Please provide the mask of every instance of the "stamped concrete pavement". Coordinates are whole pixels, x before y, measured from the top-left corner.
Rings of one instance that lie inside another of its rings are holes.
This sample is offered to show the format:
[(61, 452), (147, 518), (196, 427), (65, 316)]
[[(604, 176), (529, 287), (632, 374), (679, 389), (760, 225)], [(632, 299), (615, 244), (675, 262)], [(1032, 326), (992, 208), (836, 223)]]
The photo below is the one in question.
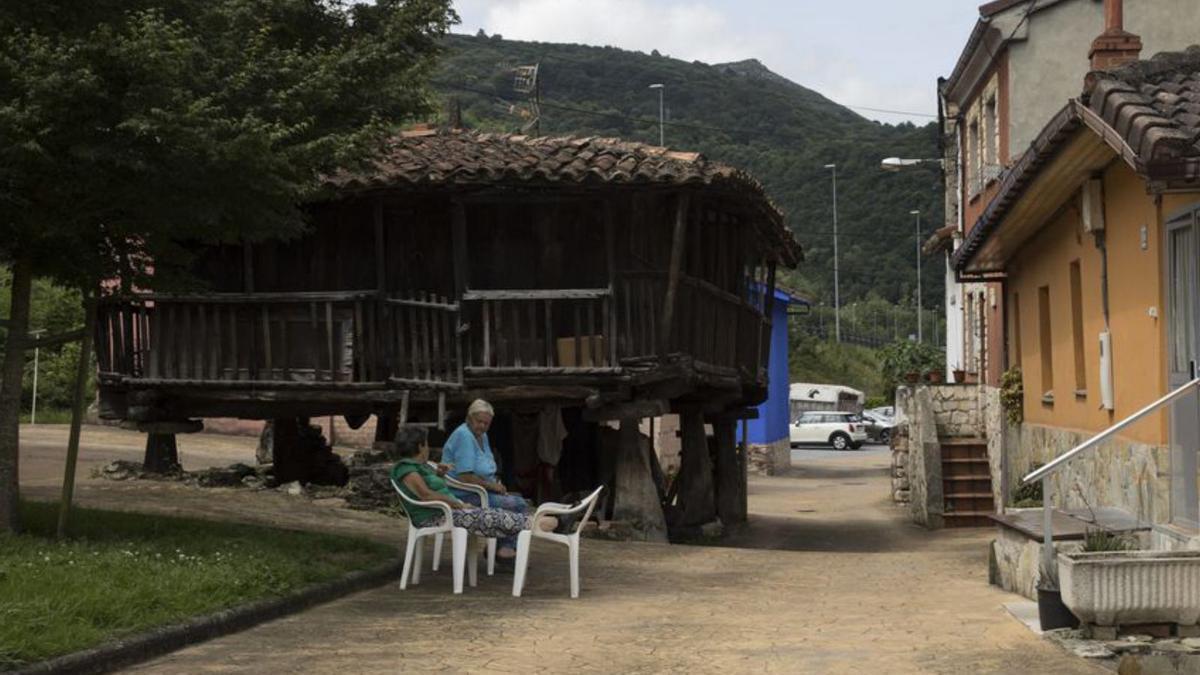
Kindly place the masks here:
[[(1014, 598), (987, 585), (987, 530), (927, 532), (908, 523), (900, 510), (888, 501), (887, 454), (879, 452), (807, 457), (799, 450), (797, 466), (788, 476), (751, 479), (751, 524), (718, 546), (665, 546), (587, 540), (582, 549), (582, 597), (568, 598), (565, 551), (537, 546), (524, 598), (511, 598), (511, 576), (481, 577), (479, 587), (452, 596), (447, 565), (403, 593), (393, 583), (231, 636), (196, 645), (133, 669), (151, 673), (235, 672), (630, 672), (938, 673), (1099, 673), (1103, 670), (1043, 642), (1006, 614), (1001, 604)], [(81, 503), (98, 506), (202, 515), (357, 534), (399, 543), (403, 533), (394, 520), (281, 495), (240, 490), (201, 490), (172, 484), (112, 483), (84, 477), (78, 491)], [(129, 433), (89, 429), (83, 438), (90, 457), (136, 453), (141, 440)], [(247, 449), (245, 441), (196, 437), (182, 455), (230, 462)], [(28, 465), (52, 469), (60, 441), (54, 429), (25, 434)], [(26, 491), (36, 498), (50, 496), (53, 479), (31, 477)]]

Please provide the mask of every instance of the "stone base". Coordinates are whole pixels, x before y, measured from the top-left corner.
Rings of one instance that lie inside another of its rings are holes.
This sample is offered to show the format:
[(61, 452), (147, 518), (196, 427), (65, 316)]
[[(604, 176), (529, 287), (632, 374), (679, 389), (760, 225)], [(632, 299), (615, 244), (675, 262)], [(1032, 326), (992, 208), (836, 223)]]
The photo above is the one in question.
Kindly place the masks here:
[(748, 448), (748, 472), (754, 474), (770, 476), (778, 475), (787, 472), (791, 467), (791, 451), (789, 439), (782, 439), (770, 444), (750, 444)]
[[(989, 574), (991, 582), (1006, 591), (1019, 594), (1031, 600), (1037, 601), (1037, 586), (1040, 575), (1041, 542), (1033, 539), (1008, 527), (997, 527), (997, 537), (992, 543), (992, 559), (991, 570)], [(1081, 549), (1082, 543), (1075, 541), (1055, 543), (1056, 552), (1074, 552)]]

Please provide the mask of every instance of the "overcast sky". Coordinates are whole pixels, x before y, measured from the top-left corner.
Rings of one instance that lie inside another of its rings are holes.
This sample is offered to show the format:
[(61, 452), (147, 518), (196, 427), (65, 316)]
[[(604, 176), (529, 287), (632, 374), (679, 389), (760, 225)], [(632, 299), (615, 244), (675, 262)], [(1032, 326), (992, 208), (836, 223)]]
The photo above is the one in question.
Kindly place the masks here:
[[(978, 0), (454, 0), (462, 22), (454, 31), (473, 34), (480, 29), (514, 39), (610, 46), (646, 52), (656, 49), (669, 57), (713, 63), (756, 58), (776, 72), (843, 105), (891, 109), (936, 115), (936, 77), (948, 75), (978, 16)], [(863, 116), (891, 123), (907, 120), (921, 125), (931, 118), (892, 115), (857, 109)]]

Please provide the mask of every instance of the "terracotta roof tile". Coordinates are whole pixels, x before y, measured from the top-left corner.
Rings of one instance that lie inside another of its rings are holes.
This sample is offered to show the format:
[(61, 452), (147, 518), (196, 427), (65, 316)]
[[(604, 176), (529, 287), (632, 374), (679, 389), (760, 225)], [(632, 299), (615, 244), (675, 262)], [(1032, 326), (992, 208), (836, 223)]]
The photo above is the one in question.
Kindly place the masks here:
[(1089, 90), (1084, 94), (1088, 107), (1116, 131), (1137, 154), (1142, 163), (1149, 163), (1158, 160), (1200, 157), (1200, 148), (1195, 141), (1200, 135), (1200, 46), (1193, 46), (1184, 51), (1159, 54), (1148, 60), (1137, 61), (1109, 71), (1099, 71), (1089, 75)]
[(542, 137), (420, 128), (403, 132), (389, 139), (381, 155), (363, 170), (337, 172), (326, 181), (339, 191), (387, 188), (439, 187), (448, 189), (487, 185), (500, 185), (596, 189), (602, 186), (702, 186), (721, 190), (763, 215), (775, 240), (788, 251), (787, 259), (800, 260), (800, 246), (784, 225), (783, 215), (757, 180), (744, 171), (712, 161), (695, 152), (685, 152), (612, 138), (588, 137)]

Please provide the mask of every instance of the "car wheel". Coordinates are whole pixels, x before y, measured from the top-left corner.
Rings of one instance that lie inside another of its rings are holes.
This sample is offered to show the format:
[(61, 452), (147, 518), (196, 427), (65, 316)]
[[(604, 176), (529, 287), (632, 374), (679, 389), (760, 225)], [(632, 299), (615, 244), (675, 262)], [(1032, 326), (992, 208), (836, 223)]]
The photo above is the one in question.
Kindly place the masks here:
[(879, 436), (879, 442), (886, 445), (890, 443), (891, 434), (890, 430), (883, 430)]
[(844, 433), (838, 432), (832, 435), (829, 442), (835, 450), (846, 450), (850, 445), (850, 437)]

